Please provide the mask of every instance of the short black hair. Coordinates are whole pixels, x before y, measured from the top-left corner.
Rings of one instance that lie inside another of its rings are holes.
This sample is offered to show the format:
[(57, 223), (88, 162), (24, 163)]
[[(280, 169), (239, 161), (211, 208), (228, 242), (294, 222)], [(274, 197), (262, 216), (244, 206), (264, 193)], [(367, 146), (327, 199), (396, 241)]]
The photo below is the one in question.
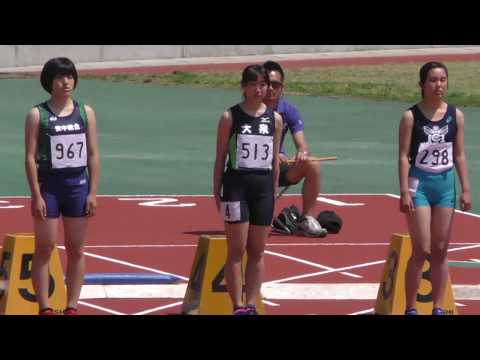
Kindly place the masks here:
[(242, 84), (246, 84), (251, 81), (255, 81), (259, 78), (257, 77), (263, 76), (268, 85), (270, 83), (267, 71), (262, 65), (254, 64), (253, 65), (249, 65), (243, 70), (242, 75)]
[(47, 61), (43, 67), (40, 77), (40, 81), (42, 86), (48, 93), (52, 93), (52, 83), (54, 78), (59, 75), (69, 75), (73, 76), (74, 80), (74, 87), (75, 89), (78, 81), (78, 74), (74, 64), (71, 60), (65, 57), (56, 57), (58, 58), (53, 58)]
[(268, 60), (263, 65), (264, 68), (269, 72), (273, 71), (277, 71), (281, 74), (282, 80), (283, 83), (284, 79), (284, 72), (280, 64), (274, 61)]

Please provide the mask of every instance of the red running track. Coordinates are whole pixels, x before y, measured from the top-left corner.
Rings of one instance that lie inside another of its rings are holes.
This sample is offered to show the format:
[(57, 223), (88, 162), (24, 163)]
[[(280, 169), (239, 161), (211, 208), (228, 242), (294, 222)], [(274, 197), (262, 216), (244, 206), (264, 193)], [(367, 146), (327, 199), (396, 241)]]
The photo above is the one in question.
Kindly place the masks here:
[[(213, 198), (209, 196), (168, 196), (100, 196), (98, 200), (98, 215), (91, 220), (86, 247), (86, 262), (87, 272), (165, 272), (188, 278), (200, 234), (222, 234), (223, 224), (215, 208)], [(391, 195), (321, 195), (317, 204), (317, 211), (334, 210), (344, 219), (344, 225), (339, 235), (329, 235), (323, 239), (317, 239), (271, 234), (267, 242), (265, 282), (275, 281), (286, 284), (376, 284), (380, 281), (391, 235), (395, 232), (406, 233), (407, 229), (404, 218), (398, 211), (398, 199)], [(275, 298), (265, 305), (268, 314), (350, 314), (366, 311), (374, 307), (375, 299), (337, 299), (309, 298), (307, 294), (305, 299)], [(107, 298), (83, 299), (79, 308), (82, 314), (133, 314), (137, 313), (154, 314), (172, 314), (180, 312), (181, 296), (166, 298)], [(480, 241), (476, 236), (480, 231), (480, 216), (458, 213), (455, 217), (449, 260), (464, 261), (480, 258)], [(29, 211), (29, 199), (25, 197), (0, 197), (0, 236), (10, 233), (33, 232)], [(453, 285), (472, 285), (478, 283), (480, 269), (449, 268)], [(459, 314), (480, 314), (480, 302), (473, 300), (459, 300)], [(276, 211), (292, 204), (301, 207), (301, 197), (287, 195), (280, 198)], [(62, 261), (65, 267), (65, 253), (60, 249)], [(334, 270), (339, 268), (347, 268), (344, 272)], [(320, 272), (324, 274), (311, 275)]]

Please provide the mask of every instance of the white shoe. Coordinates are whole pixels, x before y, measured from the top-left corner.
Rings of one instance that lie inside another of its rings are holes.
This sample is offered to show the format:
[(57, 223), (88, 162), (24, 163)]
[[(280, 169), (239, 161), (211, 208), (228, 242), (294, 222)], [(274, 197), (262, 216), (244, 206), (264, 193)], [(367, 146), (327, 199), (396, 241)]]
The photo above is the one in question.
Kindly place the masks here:
[(315, 218), (311, 216), (306, 216), (298, 222), (298, 235), (301, 235), (311, 237), (325, 237), (328, 233), (327, 229), (323, 228)]

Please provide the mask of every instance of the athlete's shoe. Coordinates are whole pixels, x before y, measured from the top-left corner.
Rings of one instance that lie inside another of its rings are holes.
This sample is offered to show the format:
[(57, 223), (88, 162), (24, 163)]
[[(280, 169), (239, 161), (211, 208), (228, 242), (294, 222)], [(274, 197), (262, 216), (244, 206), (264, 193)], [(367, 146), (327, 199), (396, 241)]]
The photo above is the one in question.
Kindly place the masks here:
[(418, 313), (416, 309), (414, 308), (409, 308), (411, 309), (407, 309), (405, 312), (405, 315), (418, 315)]
[(78, 310), (75, 308), (71, 307), (67, 307), (64, 311), (63, 314), (66, 315), (78, 315)]
[(436, 307), (438, 308), (433, 308), (432, 313), (432, 315), (445, 315), (445, 313), (443, 309), (441, 308)]
[(258, 315), (258, 313), (256, 309), (256, 306), (252, 304), (247, 304), (246, 308), (249, 310), (248, 316), (249, 315)]
[(248, 307), (242, 306), (240, 307), (235, 307), (233, 313), (233, 315), (250, 315), (250, 311), (251, 311)]
[(297, 225), (297, 231), (296, 235), (311, 237), (325, 237), (328, 233), (327, 229), (323, 228), (314, 217), (310, 216), (305, 216), (300, 218)]
[(53, 315), (57, 315), (57, 314), (53, 309), (48, 307), (49, 308), (45, 308), (40, 310), (39, 311), (38, 315), (46, 316)]

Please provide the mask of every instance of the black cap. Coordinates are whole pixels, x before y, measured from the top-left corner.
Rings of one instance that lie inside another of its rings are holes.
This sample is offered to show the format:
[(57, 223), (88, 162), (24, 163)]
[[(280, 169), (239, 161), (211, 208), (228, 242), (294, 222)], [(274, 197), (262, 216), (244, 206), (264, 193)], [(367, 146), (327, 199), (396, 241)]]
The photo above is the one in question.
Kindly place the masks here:
[(322, 227), (327, 229), (328, 233), (332, 233), (335, 234), (339, 232), (343, 224), (343, 222), (339, 215), (337, 214), (333, 211), (323, 211), (318, 214), (317, 219), (320, 224)]

